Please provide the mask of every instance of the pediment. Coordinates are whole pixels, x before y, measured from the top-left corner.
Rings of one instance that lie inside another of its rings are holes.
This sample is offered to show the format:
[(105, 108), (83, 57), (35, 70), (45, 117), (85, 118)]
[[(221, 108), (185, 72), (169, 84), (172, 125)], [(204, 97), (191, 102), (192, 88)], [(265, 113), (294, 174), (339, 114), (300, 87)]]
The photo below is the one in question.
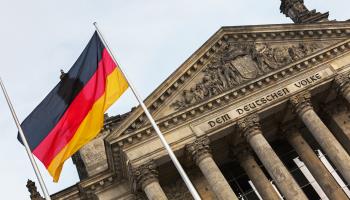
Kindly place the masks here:
[[(316, 54), (329, 47), (350, 38), (350, 22), (329, 22), (324, 23), (301, 25), (290, 24), (282, 25), (267, 25), (239, 27), (223, 27), (216, 33), (200, 48), (187, 60), (146, 99), (145, 103), (156, 120), (160, 120), (174, 115), (211, 99), (228, 91), (237, 89), (254, 81), (262, 77), (266, 76), (294, 63)], [(106, 139), (108, 141), (114, 141), (118, 138), (133, 132), (138, 129), (142, 128), (148, 121), (141, 108), (137, 107)]]
[(196, 76), (181, 89), (167, 105), (160, 109), (156, 116), (160, 118), (202, 102), (221, 94), (229, 90), (236, 89), (245, 84), (265, 75), (278, 70), (285, 66), (308, 56), (337, 42), (335, 41), (285, 41), (284, 43), (271, 41), (268, 42), (264, 41), (257, 42), (247, 41), (238, 42), (233, 39), (228, 39), (208, 61), (199, 72)]

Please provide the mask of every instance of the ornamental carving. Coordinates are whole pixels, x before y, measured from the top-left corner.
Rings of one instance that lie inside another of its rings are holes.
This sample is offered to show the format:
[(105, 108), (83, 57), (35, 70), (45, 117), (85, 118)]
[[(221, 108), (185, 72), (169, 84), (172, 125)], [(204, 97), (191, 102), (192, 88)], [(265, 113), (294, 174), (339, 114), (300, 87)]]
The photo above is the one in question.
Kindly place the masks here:
[(37, 188), (35, 184), (36, 183), (30, 180), (29, 181), (28, 179), (27, 184), (26, 186), (30, 194), (30, 199), (33, 200), (44, 200), (44, 199), (37, 190)]
[(334, 81), (336, 85), (337, 91), (342, 93), (345, 94), (350, 90), (350, 81), (349, 74), (340, 74), (335, 77)]
[(304, 3), (304, 0), (282, 0), (281, 2), (280, 11), (288, 17), (290, 17), (293, 21), (293, 22), (297, 23), (314, 22), (328, 20), (328, 13), (322, 14), (318, 12), (315, 11), (317, 10), (311, 10), (307, 9)]
[(309, 11), (304, 4), (304, 1), (302, 0), (282, 0), (280, 8), (281, 12), (285, 14), (287, 16), (293, 19), (293, 21), (298, 22), (299, 22), (298, 18), (299, 18), (304, 15), (306, 15)]
[(136, 184), (136, 186), (134, 184), (135, 188), (139, 186), (143, 188), (149, 184), (155, 181), (158, 181), (158, 174), (157, 167), (154, 161), (152, 160), (147, 163), (143, 164), (140, 166), (136, 168), (133, 168), (130, 166), (131, 173), (133, 177)]
[(89, 191), (85, 189), (80, 185), (78, 185), (78, 190), (80, 195), (79, 195), (81, 200), (98, 200), (98, 196), (91, 191)]
[(228, 42), (222, 46), (218, 52), (211, 60), (202, 71), (202, 75), (195, 85), (189, 89), (185, 89), (181, 95), (182, 96), (170, 105), (176, 110), (179, 110), (212, 97), (230, 89), (237, 87), (242, 84), (256, 78), (275, 70), (302, 58), (310, 54), (320, 47), (315, 43), (304, 44), (304, 43), (291, 44), (283, 46), (272, 46), (266, 43), (244, 42), (246, 43), (234, 43)]
[(259, 130), (260, 132), (261, 126), (259, 122), (260, 120), (258, 115), (256, 114), (252, 114), (238, 121), (237, 124), (238, 128), (247, 139), (249, 142), (249, 139), (257, 133), (256, 130)]
[(211, 156), (211, 152), (209, 144), (210, 144), (210, 141), (208, 137), (206, 136), (201, 136), (203, 137), (198, 137), (193, 143), (189, 144), (186, 145), (186, 149), (189, 154), (195, 163), (196, 161), (197, 165), (201, 160), (209, 156)]
[(301, 93), (291, 97), (290, 100), (291, 105), (292, 103), (293, 109), (293, 110), (301, 116), (302, 115), (307, 111), (307, 110), (312, 109), (311, 98), (311, 94), (308, 92), (305, 92)]

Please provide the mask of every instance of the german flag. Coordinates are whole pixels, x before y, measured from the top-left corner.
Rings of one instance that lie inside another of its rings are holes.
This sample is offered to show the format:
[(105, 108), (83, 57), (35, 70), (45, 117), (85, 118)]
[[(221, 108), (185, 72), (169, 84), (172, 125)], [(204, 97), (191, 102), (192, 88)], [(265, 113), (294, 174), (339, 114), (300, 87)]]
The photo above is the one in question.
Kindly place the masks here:
[(96, 31), (84, 50), (69, 72), (61, 76), (61, 80), (54, 88), (34, 110), (21, 124), (31, 150), (36, 157), (45, 165), (55, 182), (58, 181), (64, 162), (69, 158), (85, 144), (94, 138), (99, 132), (103, 125), (105, 112), (123, 93), (128, 87), (128, 83), (118, 67), (109, 54), (98, 35)]

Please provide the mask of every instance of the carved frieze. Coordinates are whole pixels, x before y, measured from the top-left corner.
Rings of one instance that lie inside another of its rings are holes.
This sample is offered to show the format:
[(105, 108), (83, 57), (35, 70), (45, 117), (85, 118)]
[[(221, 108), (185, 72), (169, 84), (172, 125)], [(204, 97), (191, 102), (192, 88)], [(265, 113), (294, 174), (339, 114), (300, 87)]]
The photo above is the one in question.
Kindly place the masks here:
[(316, 43), (299, 43), (284, 45), (271, 45), (267, 43), (260, 43), (250, 42), (238, 43), (228, 42), (227, 44), (223, 45), (216, 55), (212, 59), (202, 71), (200, 79), (190, 88), (184, 89), (182, 95), (177, 99), (171, 105), (175, 110), (179, 110), (185, 108), (231, 89), (239, 86), (244, 83), (268, 73), (300, 59), (310, 54), (321, 47)]

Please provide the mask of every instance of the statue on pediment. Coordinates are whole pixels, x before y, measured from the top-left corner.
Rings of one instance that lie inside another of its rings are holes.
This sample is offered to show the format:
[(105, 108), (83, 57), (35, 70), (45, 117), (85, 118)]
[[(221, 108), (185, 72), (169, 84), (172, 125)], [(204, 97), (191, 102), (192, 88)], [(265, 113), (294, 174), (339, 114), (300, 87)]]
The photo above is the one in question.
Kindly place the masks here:
[(280, 11), (288, 17), (289, 17), (296, 23), (308, 23), (314, 21), (314, 22), (321, 21), (328, 21), (328, 12), (323, 14), (320, 13), (315, 10), (310, 10), (305, 6), (304, 1), (305, 0), (281, 0), (281, 2)]
[(28, 180), (26, 186), (30, 194), (30, 199), (33, 200), (44, 200), (44, 199), (37, 190), (37, 186), (36, 188), (35, 182), (34, 182), (30, 180)]

